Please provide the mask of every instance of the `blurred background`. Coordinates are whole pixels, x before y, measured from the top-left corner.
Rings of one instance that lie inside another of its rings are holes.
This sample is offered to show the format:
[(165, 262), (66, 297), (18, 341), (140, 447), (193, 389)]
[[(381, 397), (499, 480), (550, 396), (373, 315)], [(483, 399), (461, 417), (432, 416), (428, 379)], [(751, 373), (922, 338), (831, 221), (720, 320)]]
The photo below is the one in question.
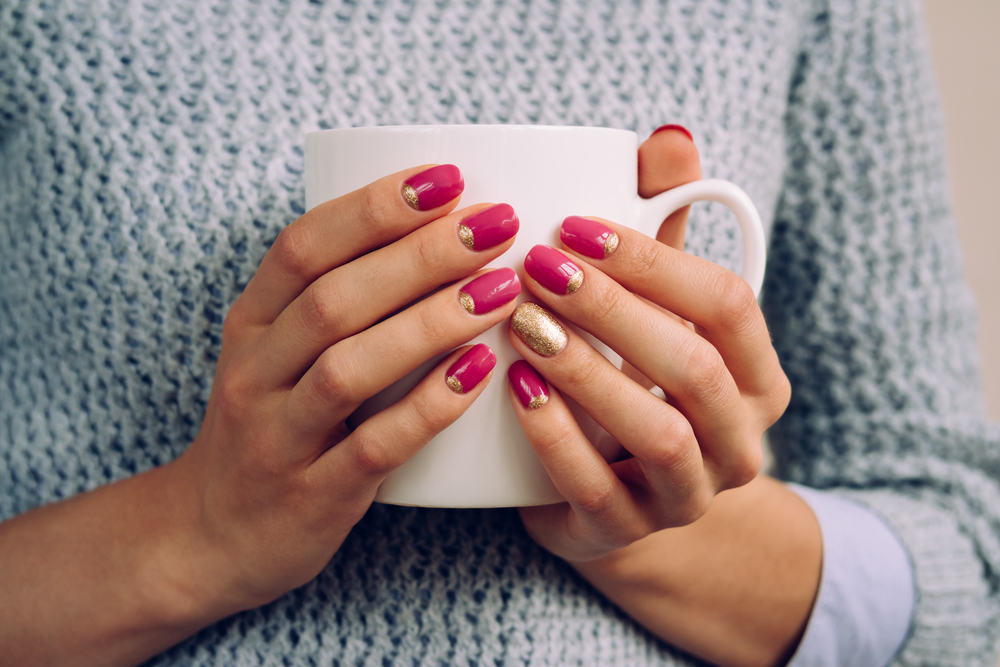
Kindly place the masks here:
[(959, 233), (964, 253), (966, 275), (979, 305), (979, 347), (983, 363), (983, 379), (989, 418), (1000, 422), (1000, 215), (998, 211), (1000, 188), (1000, 30), (1000, 0), (923, 0), (935, 73), (941, 93), (947, 136), (948, 164)]

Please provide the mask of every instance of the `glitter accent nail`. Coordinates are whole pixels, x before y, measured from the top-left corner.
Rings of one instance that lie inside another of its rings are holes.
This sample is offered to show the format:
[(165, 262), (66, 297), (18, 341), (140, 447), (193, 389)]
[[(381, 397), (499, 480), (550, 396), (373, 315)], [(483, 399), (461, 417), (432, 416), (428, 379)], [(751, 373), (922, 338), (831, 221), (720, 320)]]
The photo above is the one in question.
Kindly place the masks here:
[(497, 359), (492, 350), (486, 344), (477, 344), (468, 350), (451, 365), (446, 374), (446, 384), (454, 393), (463, 394), (477, 386), (495, 367)]
[(568, 340), (568, 335), (559, 322), (552, 317), (545, 309), (533, 302), (524, 302), (517, 307), (511, 318), (511, 327), (523, 342), (540, 355), (548, 357), (556, 354), (566, 347)]
[(538, 409), (547, 403), (549, 399), (548, 389), (545, 381), (537, 371), (525, 360), (517, 360), (508, 368), (508, 379), (516, 395), (523, 407), (529, 410)]

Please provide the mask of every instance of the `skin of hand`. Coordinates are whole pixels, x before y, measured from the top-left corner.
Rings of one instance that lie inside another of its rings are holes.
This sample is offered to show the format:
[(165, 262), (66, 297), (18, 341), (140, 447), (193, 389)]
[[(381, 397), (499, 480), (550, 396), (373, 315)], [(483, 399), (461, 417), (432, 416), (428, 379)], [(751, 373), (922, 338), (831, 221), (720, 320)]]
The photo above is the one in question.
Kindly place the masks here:
[(225, 319), (221, 353), (202, 429), (185, 453), (169, 464), (69, 500), (33, 510), (0, 525), (0, 646), (0, 664), (128, 665), (138, 663), (218, 619), (270, 601), (317, 576), (370, 505), (382, 478), (468, 409), (492, 374), (460, 393), (445, 381), (451, 365), (470, 348), (455, 350), (403, 399), (350, 431), (344, 420), (362, 401), (432, 358), (466, 342), (509, 316), (520, 288), (516, 276), (508, 286), (509, 301), (487, 312), (472, 315), (460, 304), (459, 293), (469, 276), (511, 247), (513, 235), (490, 248), (473, 250), (460, 238), (460, 223), (490, 207), (486, 203), (455, 212), (459, 197), (423, 212), (403, 198), (406, 179), (429, 169), (427, 165), (398, 173), (311, 210), (283, 230)]
[[(655, 240), (613, 222), (594, 218), (608, 234), (617, 234), (617, 248), (597, 259), (564, 245), (563, 275), (582, 270), (582, 281), (575, 290), (537, 281), (539, 264), (563, 262), (533, 248), (525, 262), (525, 285), (537, 302), (560, 319), (591, 333), (624, 358), (622, 371), (566, 326), (566, 344), (555, 354), (536, 352), (511, 326), (510, 341), (548, 384), (549, 401), (534, 409), (525, 408), (511, 383), (510, 398), (523, 429), (567, 503), (519, 509), (526, 530), (540, 545), (568, 562), (626, 612), (663, 639), (717, 665), (782, 665), (798, 642), (818, 588), (822, 551), (816, 518), (798, 496), (776, 481), (757, 477), (762, 465), (762, 435), (786, 409), (791, 393), (755, 298), (745, 281), (721, 267), (683, 252), (686, 208), (668, 217)], [(639, 148), (639, 192), (647, 197), (701, 177), (697, 149), (685, 132), (657, 132)], [(588, 441), (561, 395), (569, 396), (618, 442), (617, 449)], [(655, 384), (664, 390), (666, 402), (647, 390)]]

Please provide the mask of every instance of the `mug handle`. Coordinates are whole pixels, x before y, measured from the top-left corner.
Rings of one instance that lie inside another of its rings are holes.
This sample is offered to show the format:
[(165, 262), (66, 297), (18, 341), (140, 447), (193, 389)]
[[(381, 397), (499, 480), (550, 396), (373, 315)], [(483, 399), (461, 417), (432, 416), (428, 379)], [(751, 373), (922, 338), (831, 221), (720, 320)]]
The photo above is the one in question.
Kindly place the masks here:
[(654, 238), (660, 225), (667, 216), (683, 207), (699, 201), (715, 201), (723, 204), (735, 214), (741, 230), (744, 244), (744, 262), (742, 277), (751, 287), (755, 296), (759, 295), (763, 282), (766, 260), (765, 236), (759, 213), (747, 194), (732, 182), (716, 179), (696, 181), (676, 187), (649, 199), (636, 198), (635, 228)]

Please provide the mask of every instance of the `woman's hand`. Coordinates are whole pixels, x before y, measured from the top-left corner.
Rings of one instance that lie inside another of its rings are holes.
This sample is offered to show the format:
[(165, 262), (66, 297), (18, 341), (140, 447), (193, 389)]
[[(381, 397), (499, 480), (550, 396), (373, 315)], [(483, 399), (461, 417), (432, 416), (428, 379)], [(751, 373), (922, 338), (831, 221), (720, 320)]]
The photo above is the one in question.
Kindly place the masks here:
[[(429, 360), (473, 338), (509, 315), (521, 286), (513, 270), (501, 269), (466, 278), (509, 248), (518, 222), (509, 205), (479, 205), (453, 212), (463, 186), (458, 168), (446, 166), (406, 170), (315, 208), (283, 230), (225, 321), (221, 353), (202, 429), (188, 451), (169, 464), (65, 501), (33, 510), (0, 525), (0, 585), (7, 614), (0, 611), (1, 664), (129, 665), (140, 662), (221, 617), (267, 602), (313, 578), (322, 569), (369, 506), (382, 479), (466, 410), (488, 381), (496, 358), (486, 345), (454, 351), (399, 402), (350, 431), (344, 421), (361, 402)], [(437, 293), (406, 307), (445, 284)]]
[[(547, 402), (536, 409), (547, 386), (525, 363), (511, 367), (511, 397), (521, 425), (566, 503), (520, 509), (526, 529), (544, 548), (573, 563), (595, 560), (661, 529), (690, 524), (702, 516), (720, 491), (744, 485), (759, 474), (762, 434), (783, 412), (791, 394), (752, 291), (742, 279), (727, 270), (614, 223), (598, 219), (568, 218), (562, 228), (563, 251), (537, 245), (525, 259), (525, 284), (541, 305), (522, 304), (512, 317), (511, 340), (518, 352), (549, 382)], [(645, 145), (643, 194), (651, 194), (701, 177), (695, 149), (683, 134), (674, 132), (655, 135)], [(559, 392), (571, 397), (621, 445), (619, 452), (599, 451), (584, 435)], [(560, 319), (593, 334), (627, 360), (626, 371), (620, 371)], [(684, 212), (670, 218), (659, 235), (670, 243), (683, 244)], [(648, 390), (653, 384), (664, 390), (666, 402)], [(659, 159), (660, 169), (648, 168)]]
[[(311, 211), (283, 231), (227, 317), (213, 391), (200, 435), (176, 464), (188, 481), (196, 544), (191, 552), (204, 554), (214, 580), (227, 582), (221, 593), (227, 606), (254, 607), (310, 580), (323, 568), (370, 504), (383, 477), (415, 454), (428, 440), (460, 416), (481, 391), (496, 359), (484, 345), (470, 353), (475, 367), (461, 372), (448, 370), (467, 350), (450, 355), (401, 401), (350, 431), (344, 422), (360, 403), (428, 360), (468, 341), (509, 316), (520, 288), (516, 273), (503, 269), (482, 274), (478, 291), (468, 288), (469, 279), (451, 285), (394, 315), (399, 309), (444, 284), (464, 278), (506, 251), (517, 230), (517, 219), (509, 205), (478, 205), (456, 212), (458, 169), (449, 166), (401, 172)], [(490, 296), (476, 303), (473, 315), (460, 303), (459, 291)], [(442, 204), (422, 212), (406, 200), (417, 196)], [(405, 181), (411, 177), (431, 185), (406, 193)], [(460, 383), (452, 388), (445, 380), (457, 374)], [(449, 193), (434, 200), (435, 188)]]

